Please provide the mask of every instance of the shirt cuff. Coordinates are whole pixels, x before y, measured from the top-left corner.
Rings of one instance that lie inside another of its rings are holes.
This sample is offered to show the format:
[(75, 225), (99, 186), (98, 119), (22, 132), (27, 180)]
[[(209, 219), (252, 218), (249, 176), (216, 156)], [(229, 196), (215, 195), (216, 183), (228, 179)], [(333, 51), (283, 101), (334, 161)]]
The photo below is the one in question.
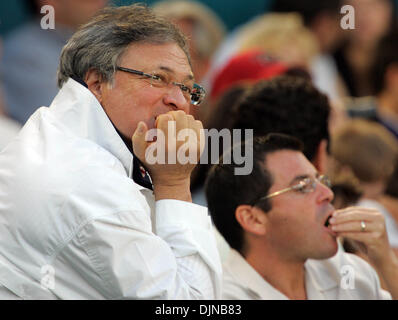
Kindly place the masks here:
[(207, 208), (193, 203), (179, 200), (169, 199), (164, 199), (156, 201), (156, 229), (161, 229), (165, 227), (172, 226), (180, 225), (193, 227), (198, 228), (202, 227), (203, 228), (210, 230), (212, 229), (212, 225), (210, 215), (209, 217)]

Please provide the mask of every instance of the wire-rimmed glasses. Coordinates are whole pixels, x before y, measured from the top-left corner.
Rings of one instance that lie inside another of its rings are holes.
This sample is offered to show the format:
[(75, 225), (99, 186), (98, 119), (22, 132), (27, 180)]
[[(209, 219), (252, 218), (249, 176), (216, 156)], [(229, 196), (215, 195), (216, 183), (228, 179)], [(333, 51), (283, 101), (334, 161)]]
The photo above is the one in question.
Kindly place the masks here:
[(331, 182), (328, 176), (324, 175), (320, 175), (320, 176), (314, 178), (310, 177), (304, 178), (295, 185), (292, 186), (272, 193), (262, 197), (256, 201), (256, 203), (260, 202), (260, 201), (274, 197), (290, 191), (294, 191), (304, 193), (310, 193), (315, 191), (317, 183), (321, 183), (329, 188), (331, 187)]
[(198, 84), (194, 83), (192, 87), (185, 85), (185, 84), (173, 81), (170, 76), (167, 72), (155, 72), (151, 74), (136, 70), (118, 66), (117, 68), (118, 70), (138, 75), (144, 77), (150, 81), (151, 86), (161, 88), (165, 88), (170, 86), (170, 84), (178, 86), (181, 90), (183, 94), (187, 101), (193, 105), (197, 106), (201, 104), (205, 97), (206, 93), (204, 88)]

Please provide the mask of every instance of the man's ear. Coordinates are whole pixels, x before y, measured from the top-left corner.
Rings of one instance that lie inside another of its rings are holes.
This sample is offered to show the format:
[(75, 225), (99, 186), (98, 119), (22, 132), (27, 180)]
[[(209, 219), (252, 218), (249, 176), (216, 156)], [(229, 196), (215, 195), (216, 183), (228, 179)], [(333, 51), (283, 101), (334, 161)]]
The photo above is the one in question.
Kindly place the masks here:
[(85, 83), (87, 84), (88, 88), (94, 95), (101, 104), (102, 101), (103, 87), (104, 83), (101, 76), (96, 70), (92, 69), (90, 69), (86, 74), (84, 78)]
[(328, 143), (326, 139), (322, 139), (318, 146), (315, 157), (314, 158), (312, 162), (315, 167), (318, 171), (319, 173), (323, 174), (327, 172), (328, 160), (327, 147)]
[(246, 231), (253, 234), (258, 235), (264, 235), (266, 232), (267, 217), (265, 213), (259, 208), (248, 205), (241, 205), (236, 208), (235, 215), (238, 222), (242, 227)]

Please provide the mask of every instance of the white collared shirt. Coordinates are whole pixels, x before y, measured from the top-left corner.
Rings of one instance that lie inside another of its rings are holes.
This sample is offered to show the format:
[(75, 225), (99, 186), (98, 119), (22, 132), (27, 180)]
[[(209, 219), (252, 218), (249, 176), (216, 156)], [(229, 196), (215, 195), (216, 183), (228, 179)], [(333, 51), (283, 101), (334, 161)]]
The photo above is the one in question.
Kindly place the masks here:
[[(310, 300), (334, 300), (357, 299), (365, 300), (374, 299), (391, 299), (391, 295), (380, 288), (379, 280), (375, 271), (362, 259), (354, 255), (343, 252), (339, 250), (335, 256), (329, 259), (323, 260), (308, 260), (305, 264), (305, 281), (307, 298)], [(237, 251), (232, 249), (229, 254), (228, 259), (224, 264), (223, 299), (258, 300), (286, 300), (289, 298), (267, 282)]]
[(132, 171), (133, 157), (109, 120), (101, 106), (91, 92), (70, 78), (60, 91), (50, 107), (42, 107), (30, 118), (17, 137), (0, 153), (0, 296), (8, 298), (12, 295), (25, 299), (117, 299), (126, 298), (149, 299), (210, 299), (219, 298), (221, 294), (221, 264), (217, 250), (210, 218), (206, 208), (187, 202), (175, 200), (162, 200), (155, 202), (152, 191), (138, 185), (128, 176)]

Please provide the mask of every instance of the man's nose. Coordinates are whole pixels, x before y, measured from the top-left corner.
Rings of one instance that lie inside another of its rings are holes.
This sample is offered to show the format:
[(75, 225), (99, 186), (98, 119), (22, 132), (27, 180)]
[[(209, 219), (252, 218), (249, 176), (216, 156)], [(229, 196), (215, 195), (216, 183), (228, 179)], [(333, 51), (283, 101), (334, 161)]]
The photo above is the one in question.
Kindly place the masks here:
[(327, 186), (324, 184), (320, 182), (318, 182), (317, 188), (319, 191), (319, 201), (322, 202), (326, 200), (326, 201), (331, 202), (334, 198), (334, 194), (332, 190)]
[(182, 110), (187, 113), (189, 113), (190, 109), (190, 103), (184, 95), (181, 88), (177, 85), (171, 84), (167, 89), (167, 90), (164, 95), (163, 100), (165, 104), (172, 107), (173, 109), (178, 110)]

